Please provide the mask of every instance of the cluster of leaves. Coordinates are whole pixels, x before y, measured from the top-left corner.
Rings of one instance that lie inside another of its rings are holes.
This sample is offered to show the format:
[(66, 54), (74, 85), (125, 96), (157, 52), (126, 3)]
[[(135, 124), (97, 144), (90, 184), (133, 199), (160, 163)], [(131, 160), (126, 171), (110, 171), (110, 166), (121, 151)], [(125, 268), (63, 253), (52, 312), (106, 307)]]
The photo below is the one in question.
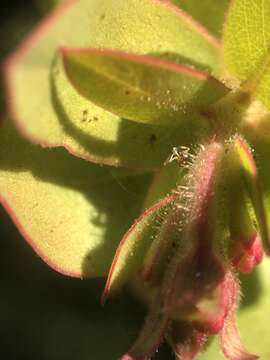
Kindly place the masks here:
[[(233, 326), (222, 327), (238, 300), (238, 286), (230, 263), (240, 271), (251, 271), (261, 260), (260, 240), (269, 254), (268, 219), (270, 215), (268, 169), (270, 96), (267, 91), (269, 83), (270, 4), (261, 0), (234, 0), (229, 6), (228, 1), (207, 0), (203, 2), (178, 0), (69, 0), (50, 15), (6, 62), (5, 73), (10, 120), (4, 121), (1, 127), (0, 178), (0, 197), (2, 203), (23, 235), (41, 257), (57, 271), (76, 277), (95, 277), (107, 275), (119, 241), (142, 207), (148, 208), (125, 235), (115, 256), (104, 295), (128, 281), (140, 270), (151, 285), (144, 293), (160, 287), (155, 299), (161, 299), (164, 292), (170, 294), (150, 308), (150, 318), (134, 348), (126, 358), (144, 358), (152, 354), (171, 320), (175, 321), (169, 338), (180, 358), (194, 357), (201, 348), (211, 327), (212, 310), (178, 319), (174, 313), (184, 295), (175, 284), (181, 278), (178, 269), (184, 267), (189, 281), (185, 280), (183, 288), (192, 292), (193, 279), (188, 272), (202, 238), (194, 238), (194, 228), (204, 228), (203, 221), (219, 225), (210, 229), (214, 239), (206, 252), (208, 260), (212, 259), (212, 251), (217, 252), (223, 280), (212, 277), (215, 265), (206, 274), (200, 290), (195, 297), (196, 307), (205, 306), (201, 301), (209, 281), (219, 295), (230, 287), (229, 299), (221, 319), (220, 336), (223, 350), (228, 359), (256, 358), (246, 353)], [(244, 309), (240, 316), (240, 328), (252, 351), (264, 358), (269, 357), (268, 345), (255, 341), (268, 331), (262, 316), (269, 307), (267, 276), (270, 265), (265, 261), (259, 273), (263, 294), (251, 310)], [(196, 156), (190, 163), (181, 162), (181, 151), (175, 155), (179, 163), (163, 166), (173, 148), (180, 145), (185, 149), (191, 148), (191, 154), (183, 152), (188, 157)], [(184, 341), (173, 333), (184, 319), (189, 338)], [(214, 342), (200, 358), (217, 358)], [(175, 227), (175, 218), (182, 228), (165, 240), (163, 234)], [(190, 320), (199, 322), (210, 327), (190, 331)], [(181, 231), (188, 247), (177, 244), (177, 250), (171, 251)], [(226, 257), (216, 249), (221, 241), (226, 243)], [(164, 318), (156, 316), (167, 306), (169, 310)], [(258, 171), (248, 143), (255, 149)], [(229, 7), (222, 42), (222, 23)], [(145, 200), (150, 181), (156, 172), (155, 179)], [(257, 327), (250, 329), (249, 322), (256, 322)], [(224, 302), (224, 296), (217, 295), (218, 302)], [(189, 254), (183, 264), (181, 254)], [(168, 256), (172, 260), (166, 272)], [(182, 195), (183, 186), (189, 190)], [(178, 215), (179, 209), (187, 215)], [(156, 326), (160, 331), (152, 332)]]

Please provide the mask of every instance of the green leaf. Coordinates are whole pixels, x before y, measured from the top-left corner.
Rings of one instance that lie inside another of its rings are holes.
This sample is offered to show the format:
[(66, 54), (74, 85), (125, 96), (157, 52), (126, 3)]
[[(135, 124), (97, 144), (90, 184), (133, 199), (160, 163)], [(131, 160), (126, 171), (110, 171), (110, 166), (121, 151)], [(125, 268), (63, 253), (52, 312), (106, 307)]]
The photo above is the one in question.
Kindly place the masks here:
[[(143, 266), (141, 271), (142, 279), (151, 286), (155, 286), (160, 284), (163, 278), (165, 272), (168, 265), (168, 259), (171, 259), (176, 250), (177, 245), (179, 242), (180, 233), (179, 228), (179, 224), (183, 218), (183, 213), (182, 209), (178, 209), (176, 205), (174, 208), (170, 210), (159, 226), (159, 230), (153, 239), (144, 257)], [(178, 198), (180, 197), (178, 194)]]
[(201, 24), (205, 26), (214, 36), (220, 37), (221, 35), (223, 25), (227, 8), (230, 0), (205, 0), (201, 1), (193, 0), (171, 0), (172, 3), (178, 6), (182, 9), (188, 13), (196, 20)]
[[(147, 251), (143, 261), (143, 267), (141, 271), (142, 276), (145, 281), (152, 284), (155, 284), (160, 281), (160, 276), (164, 271), (164, 265), (167, 264), (168, 260), (171, 256), (171, 252), (175, 250), (173, 244), (174, 242), (178, 244), (179, 238), (179, 230), (177, 224), (179, 220), (179, 209), (175, 208), (162, 222), (159, 226), (159, 232), (153, 236), (153, 239)], [(183, 177), (183, 170), (177, 161), (173, 161), (171, 162), (167, 161), (166, 165), (155, 175), (145, 199), (144, 204), (145, 209), (176, 191), (179, 192), (178, 184)]]
[(228, 71), (242, 82), (244, 89), (254, 94), (259, 99), (270, 109), (270, 103), (269, 88), (270, 82), (270, 66), (269, 68), (270, 56), (269, 50), (270, 46), (270, 5), (269, 1), (259, 0), (249, 1), (251, 0), (233, 0), (228, 16), (224, 34), (224, 60)]
[[(104, 122), (103, 111), (100, 107), (93, 113), (93, 107), (89, 107), (90, 102), (86, 106), (84, 97), (76, 98), (76, 109), (74, 109), (75, 102), (71, 101), (69, 97), (64, 95), (70, 91), (74, 91), (73, 86), (66, 78), (60, 56), (56, 61), (54, 71), (55, 75), (53, 85), (53, 94), (56, 108), (62, 115), (65, 123), (70, 134), (78, 139), (82, 147), (91, 153), (94, 145), (99, 157), (94, 160), (115, 165), (121, 164), (128, 167), (153, 169), (160, 168), (171, 152), (173, 146), (193, 144), (195, 141), (199, 142), (209, 131), (211, 123), (197, 116), (182, 121), (180, 128), (170, 127), (161, 127), (153, 125), (142, 124), (135, 122), (122, 119), (121, 124), (117, 122), (116, 116), (111, 113), (106, 112), (108, 121)], [(97, 135), (102, 136), (107, 133), (110, 137), (111, 141), (100, 141), (91, 136), (87, 136), (83, 129), (87, 130), (98, 130)], [(68, 120), (70, 117), (79, 118), (82, 129), (77, 128)], [(95, 127), (100, 126), (99, 121), (103, 127), (100, 130)], [(117, 123), (117, 130), (113, 126)], [(117, 142), (113, 141), (117, 136)], [(65, 91), (61, 91), (64, 87)]]
[[(259, 132), (254, 131), (252, 126), (248, 130), (246, 134), (245, 134), (247, 139), (251, 146), (251, 148), (256, 150), (254, 154), (257, 166), (258, 178), (263, 196), (263, 203), (265, 211), (266, 223), (268, 229), (268, 233), (270, 233), (270, 200), (269, 202), (270, 194), (270, 170), (269, 163), (270, 145), (269, 132), (267, 123), (266, 127), (262, 126), (259, 130), (258, 128)], [(265, 120), (269, 120), (267, 117)]]
[(240, 136), (236, 136), (234, 142), (234, 149), (233, 149), (239, 158), (240, 164), (239, 162), (240, 169), (243, 175), (245, 182), (247, 186), (250, 198), (255, 212), (260, 233), (265, 250), (270, 255), (270, 250), (269, 231), (267, 223), (266, 215), (266, 211), (260, 182), (258, 172), (255, 161), (252, 154), (252, 151), (248, 145)]
[[(257, 267), (253, 274), (243, 277), (242, 282), (243, 291), (242, 292), (242, 300), (243, 304), (238, 313), (238, 321), (241, 338), (243, 342), (250, 352), (257, 354), (263, 360), (269, 359), (270, 355), (269, 342), (269, 327), (268, 316), (270, 309), (270, 286), (269, 282), (270, 270), (270, 260), (266, 258), (261, 265)], [(198, 357), (198, 360), (207, 360), (211, 359), (220, 360), (225, 359), (220, 353), (217, 339), (215, 339), (203, 354)]]
[(38, 146), (31, 145), (19, 138), (9, 122), (5, 121), (0, 130), (1, 149), (0, 154), (0, 201), (5, 208), (24, 237), (41, 257), (56, 270), (70, 275), (82, 277), (89, 276), (105, 276), (112, 260), (117, 245), (123, 234), (140, 208), (148, 181), (146, 176), (133, 176), (129, 178), (116, 179), (117, 173), (112, 173), (110, 167), (101, 167), (70, 156), (62, 149), (42, 149)]
[(181, 123), (181, 118), (200, 113), (204, 107), (217, 101), (229, 91), (224, 85), (204, 72), (199, 71), (187, 66), (179, 65), (169, 61), (162, 60), (152, 57), (111, 50), (85, 49), (62, 49), (62, 54), (67, 75), (70, 81), (80, 94), (101, 107), (121, 117), (140, 122), (147, 123), (177, 126)]
[(174, 162), (169, 162), (165, 165), (155, 174), (152, 182), (147, 193), (144, 203), (144, 209), (146, 209), (152, 205), (168, 195), (172, 190), (176, 190), (178, 184), (183, 177), (183, 173), (181, 168), (177, 162), (173, 161)]
[(155, 231), (153, 230), (159, 223), (159, 218), (164, 210), (173, 203), (175, 197), (174, 195), (170, 195), (161, 200), (148, 209), (144, 211), (142, 215), (136, 220), (123, 237), (118, 247), (113, 260), (103, 294), (102, 299), (103, 304), (109, 293), (118, 289), (128, 281), (136, 272), (142, 266), (144, 257), (147, 250), (153, 240)]
[[(47, 146), (63, 146), (76, 155), (94, 161), (114, 165), (158, 167), (167, 156), (171, 146), (190, 141), (195, 142), (193, 128), (198, 125), (200, 135), (205, 126), (198, 117), (178, 131), (136, 124), (118, 117), (104, 110), (83, 98), (70, 84), (65, 75), (61, 59), (57, 59), (58, 47), (76, 47), (109, 48), (141, 54), (153, 54), (157, 56), (175, 56), (184, 64), (195, 66), (200, 69), (216, 71), (219, 49), (214, 39), (207, 32), (203, 31), (186, 16), (176, 12), (165, 3), (155, 0), (81, 0), (79, 1), (69, 1), (49, 16), (8, 61), (6, 67), (6, 79), (12, 116), (24, 134), (34, 142)], [(152, 146), (156, 138), (158, 146)]]

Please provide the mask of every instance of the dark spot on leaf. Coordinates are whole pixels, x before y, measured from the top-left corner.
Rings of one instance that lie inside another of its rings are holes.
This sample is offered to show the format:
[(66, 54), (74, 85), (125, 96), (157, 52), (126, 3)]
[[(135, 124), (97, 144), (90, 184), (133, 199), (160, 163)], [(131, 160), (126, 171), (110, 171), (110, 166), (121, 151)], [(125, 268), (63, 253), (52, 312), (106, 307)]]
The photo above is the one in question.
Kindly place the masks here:
[(104, 13), (100, 16), (100, 20), (103, 21), (105, 18), (105, 13)]
[(155, 134), (151, 134), (150, 139), (150, 143), (153, 144), (157, 141), (157, 136)]
[(86, 108), (85, 110), (83, 110), (82, 114), (83, 116), (81, 120), (82, 122), (86, 122), (87, 121), (88, 111)]
[(128, 90), (126, 90), (125, 93), (125, 95), (130, 95), (130, 91)]

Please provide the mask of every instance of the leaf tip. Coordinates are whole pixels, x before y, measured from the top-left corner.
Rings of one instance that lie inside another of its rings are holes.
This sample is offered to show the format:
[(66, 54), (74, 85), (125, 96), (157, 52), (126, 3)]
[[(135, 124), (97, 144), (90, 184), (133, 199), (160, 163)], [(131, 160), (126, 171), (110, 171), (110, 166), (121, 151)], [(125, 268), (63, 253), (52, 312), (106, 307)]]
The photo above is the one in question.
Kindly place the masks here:
[(100, 300), (100, 304), (103, 306), (104, 306), (108, 296), (108, 289), (106, 285), (105, 288), (101, 296)]

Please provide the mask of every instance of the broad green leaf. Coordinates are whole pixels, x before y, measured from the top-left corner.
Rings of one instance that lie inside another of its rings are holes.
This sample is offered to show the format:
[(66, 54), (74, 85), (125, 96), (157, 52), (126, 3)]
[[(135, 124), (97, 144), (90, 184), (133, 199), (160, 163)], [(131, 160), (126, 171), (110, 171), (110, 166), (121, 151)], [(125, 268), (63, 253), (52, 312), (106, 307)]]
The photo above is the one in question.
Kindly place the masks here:
[[(64, 94), (75, 89), (66, 78), (60, 56), (54, 64), (54, 74), (55, 81), (52, 86), (55, 107), (63, 116), (64, 121), (70, 134), (78, 139), (82, 147), (90, 152), (93, 150), (93, 144), (101, 157), (95, 159), (101, 162), (110, 163), (114, 165), (120, 164), (124, 166), (146, 168), (159, 168), (171, 153), (173, 146), (184, 145), (189, 145), (196, 142), (200, 142), (202, 137), (208, 133), (211, 123), (197, 116), (192, 118), (182, 119), (181, 127), (162, 127), (154, 125), (141, 124), (136, 122), (125, 120), (121, 120), (121, 124), (117, 130), (110, 127), (115, 125), (116, 116), (111, 113), (107, 112), (108, 122), (104, 122), (103, 114), (104, 110), (100, 109), (90, 115), (89, 102), (87, 106), (83, 97), (76, 98), (76, 111), (74, 111), (74, 103)], [(71, 115), (75, 119), (80, 118), (80, 126), (87, 131), (91, 128), (97, 130), (96, 136), (102, 137), (107, 131), (110, 141), (101, 141), (90, 136), (74, 126), (68, 120)], [(103, 128), (95, 127), (100, 120)], [(118, 138), (116, 143), (113, 139)], [(61, 91), (64, 87), (65, 91)]]
[(162, 216), (162, 212), (166, 212), (166, 209), (171, 206), (175, 198), (175, 195), (170, 195), (161, 200), (148, 209), (144, 211), (142, 215), (137, 219), (125, 234), (118, 247), (113, 260), (103, 294), (102, 298), (102, 302), (105, 301), (109, 293), (118, 289), (128, 281), (142, 266), (144, 257), (147, 250), (153, 240), (155, 231), (159, 224), (160, 218)]
[(199, 1), (195, 0), (169, 0), (174, 4), (178, 6), (182, 9), (188, 13), (196, 20), (201, 24), (205, 26), (211, 33), (220, 38), (222, 31), (223, 24), (225, 17), (226, 11), (230, 0), (203, 0)]
[(242, 82), (245, 89), (254, 94), (259, 99), (269, 108), (270, 104), (269, 86), (270, 84), (270, 55), (269, 51), (270, 45), (270, 2), (263, 0), (233, 0), (228, 16), (224, 34), (224, 61), (228, 71)]
[(124, 52), (109, 50), (87, 49), (62, 49), (61, 53), (63, 57), (67, 76), (78, 92), (91, 101), (105, 109), (121, 117), (140, 122), (147, 123), (177, 126), (181, 123), (181, 118), (198, 113), (206, 106), (217, 101), (229, 91), (224, 85), (204, 72), (198, 71), (189, 67), (147, 56), (141, 56)]
[[(243, 304), (238, 313), (238, 322), (241, 339), (249, 351), (260, 356), (260, 360), (266, 360), (270, 358), (269, 337), (269, 325), (268, 316), (270, 309), (270, 286), (269, 282), (270, 270), (270, 259), (265, 259), (261, 265), (257, 267), (253, 274), (243, 277), (242, 283), (243, 289), (242, 302)], [(210, 359), (219, 360), (225, 359), (220, 353), (217, 339), (216, 338), (202, 355), (198, 356), (198, 360), (208, 360)]]
[[(116, 165), (120, 164), (133, 166), (156, 167), (167, 157), (171, 147), (180, 143), (191, 141), (195, 142), (193, 129), (197, 124), (201, 128), (200, 119), (196, 117), (192, 122), (178, 130), (160, 129), (153, 131), (156, 127), (134, 124), (103, 110), (79, 95), (66, 78), (61, 60), (57, 55), (59, 47), (77, 47), (108, 48), (141, 54), (153, 54), (157, 56), (176, 56), (180, 62), (213, 72), (216, 68), (219, 50), (215, 41), (207, 32), (202, 32), (188, 17), (176, 12), (163, 2), (155, 0), (82, 0), (78, 1), (70, 0), (57, 10), (35, 31), (9, 60), (6, 67), (6, 76), (10, 106), (13, 117), (24, 134), (33, 141), (48, 146), (65, 146), (71, 153), (93, 161)], [(157, 138), (156, 147), (152, 146)]]
[(75, 276), (105, 276), (112, 260), (115, 250), (120, 239), (141, 206), (147, 181), (145, 176), (135, 176), (125, 179), (117, 179), (118, 174), (112, 173), (109, 167), (100, 167), (68, 155), (63, 149), (42, 149), (38, 146), (29, 144), (19, 138), (7, 120), (0, 128), (0, 140), (1, 144), (0, 159), (0, 201), (7, 211), (22, 234), (39, 255), (54, 268), (61, 272)]

